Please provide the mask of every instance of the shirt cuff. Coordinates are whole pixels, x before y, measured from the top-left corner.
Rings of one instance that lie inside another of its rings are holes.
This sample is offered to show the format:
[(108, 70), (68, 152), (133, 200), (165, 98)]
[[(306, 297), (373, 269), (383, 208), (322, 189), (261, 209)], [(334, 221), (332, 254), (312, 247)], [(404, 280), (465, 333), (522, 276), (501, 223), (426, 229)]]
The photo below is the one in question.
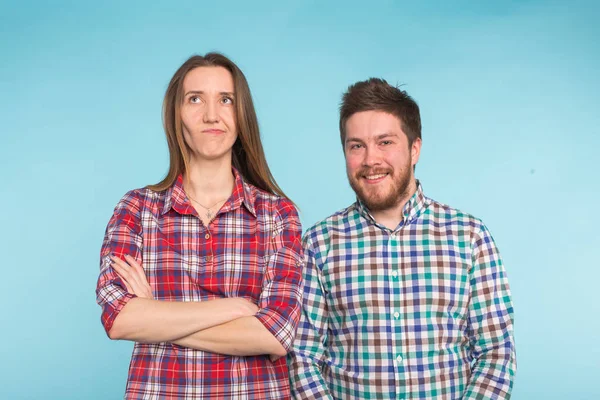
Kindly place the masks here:
[(283, 317), (281, 314), (274, 310), (268, 309), (261, 309), (255, 316), (276, 339), (277, 339), (288, 353), (291, 349), (299, 315), (299, 308), (297, 307), (290, 311), (288, 318)]
[(104, 306), (101, 318), (106, 334), (108, 335), (113, 325), (116, 318), (125, 305), (133, 298), (137, 297), (136, 295), (129, 293), (125, 293), (122, 297)]

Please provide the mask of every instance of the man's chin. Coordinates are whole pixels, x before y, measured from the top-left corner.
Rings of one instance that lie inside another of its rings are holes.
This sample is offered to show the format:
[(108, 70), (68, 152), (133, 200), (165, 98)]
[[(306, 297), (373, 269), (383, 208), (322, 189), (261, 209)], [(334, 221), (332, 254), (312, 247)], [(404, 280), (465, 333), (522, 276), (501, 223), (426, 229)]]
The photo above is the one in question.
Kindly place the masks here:
[(383, 193), (379, 192), (385, 192), (385, 190), (378, 190), (384, 188), (367, 188), (362, 184), (354, 181), (351, 182), (351, 186), (359, 200), (371, 210), (378, 210), (382, 207), (385, 208), (385, 204), (389, 202), (389, 194)]
[(369, 210), (374, 211), (379, 211), (388, 208), (389, 199), (374, 195), (370, 196), (365, 196), (362, 194), (360, 194), (357, 196), (360, 200)]

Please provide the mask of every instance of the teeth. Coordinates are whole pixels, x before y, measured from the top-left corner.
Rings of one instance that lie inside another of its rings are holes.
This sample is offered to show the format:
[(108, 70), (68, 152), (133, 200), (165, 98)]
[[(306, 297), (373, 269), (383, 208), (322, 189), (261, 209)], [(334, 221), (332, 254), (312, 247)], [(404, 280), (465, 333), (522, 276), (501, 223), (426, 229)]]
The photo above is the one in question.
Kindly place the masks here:
[(381, 178), (387, 175), (387, 173), (383, 174), (381, 174), (366, 176), (365, 177), (370, 180), (373, 180)]

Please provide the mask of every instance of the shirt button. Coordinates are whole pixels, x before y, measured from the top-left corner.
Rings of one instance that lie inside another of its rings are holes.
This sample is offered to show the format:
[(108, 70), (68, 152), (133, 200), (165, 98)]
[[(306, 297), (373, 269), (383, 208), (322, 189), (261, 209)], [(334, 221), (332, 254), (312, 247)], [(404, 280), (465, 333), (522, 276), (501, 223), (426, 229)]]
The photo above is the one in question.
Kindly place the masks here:
[(392, 275), (395, 279), (398, 275), (398, 272), (395, 270), (393, 272), (392, 270)]
[(398, 313), (400, 312), (395, 312), (394, 315), (395, 318), (398, 319), (400, 314)]
[(205, 234), (205, 239), (210, 239), (210, 234), (208, 233)]
[(397, 363), (402, 363), (403, 359), (402, 356), (398, 355), (396, 358)]
[(205, 259), (207, 262), (211, 262), (212, 260), (212, 256), (206, 256)]

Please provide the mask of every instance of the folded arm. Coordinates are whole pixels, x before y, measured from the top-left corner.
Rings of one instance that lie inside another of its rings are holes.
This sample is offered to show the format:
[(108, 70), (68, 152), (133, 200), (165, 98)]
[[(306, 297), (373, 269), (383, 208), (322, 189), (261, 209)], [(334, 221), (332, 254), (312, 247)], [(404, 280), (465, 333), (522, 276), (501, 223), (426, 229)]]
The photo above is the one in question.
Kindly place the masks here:
[(184, 347), (192, 348), (209, 352), (229, 355), (242, 356), (262, 355), (267, 354), (277, 357), (281, 357), (286, 355), (286, 350), (282, 345), (264, 326), (256, 317), (252, 316), (237, 319), (224, 324), (205, 329), (172, 342)]
[[(300, 312), (302, 269), (302, 250), (300, 242), (301, 226), (295, 209), (291, 203), (286, 203), (280, 219), (281, 223), (273, 235), (277, 250), (268, 259), (264, 274), (262, 290), (257, 306), (241, 298), (230, 298), (198, 303), (167, 303), (145, 299), (141, 302), (132, 300), (120, 313), (110, 333), (111, 337), (140, 341), (155, 340), (170, 341), (181, 346), (222, 354), (246, 356), (268, 354), (274, 358), (284, 356), (291, 346)], [(137, 296), (151, 298), (152, 292), (141, 265), (131, 257), (121, 259), (114, 257), (112, 266), (129, 292)]]
[(243, 298), (227, 298), (203, 302), (167, 302), (153, 300), (152, 291), (141, 265), (131, 257), (126, 256), (124, 261), (113, 256), (113, 267), (123, 281), (128, 291), (140, 297), (131, 299), (121, 311), (115, 320), (109, 334), (110, 338), (132, 340), (140, 342), (170, 341), (181, 346), (228, 355), (248, 355), (271, 354), (277, 356), (285, 356), (285, 350), (280, 343), (259, 321), (255, 316), (258, 310), (257, 306)]
[(108, 334), (111, 339), (121, 339), (149, 343), (168, 341), (173, 341), (189, 335), (195, 332), (255, 313), (256, 306), (244, 299), (238, 298), (221, 299), (203, 302), (173, 302), (161, 301), (143, 298), (132, 298), (123, 308), (116, 318)]
[(133, 192), (128, 192), (118, 204), (107, 228), (101, 252), (101, 269), (97, 287), (97, 302), (103, 307), (102, 322), (109, 337), (113, 339), (123, 339), (142, 342), (158, 342), (175, 340), (200, 330), (225, 323), (238, 318), (256, 314), (258, 307), (249, 301), (241, 298), (232, 298), (201, 302), (171, 302), (154, 300), (143, 270), (140, 265), (143, 245), (139, 207), (139, 197)]

